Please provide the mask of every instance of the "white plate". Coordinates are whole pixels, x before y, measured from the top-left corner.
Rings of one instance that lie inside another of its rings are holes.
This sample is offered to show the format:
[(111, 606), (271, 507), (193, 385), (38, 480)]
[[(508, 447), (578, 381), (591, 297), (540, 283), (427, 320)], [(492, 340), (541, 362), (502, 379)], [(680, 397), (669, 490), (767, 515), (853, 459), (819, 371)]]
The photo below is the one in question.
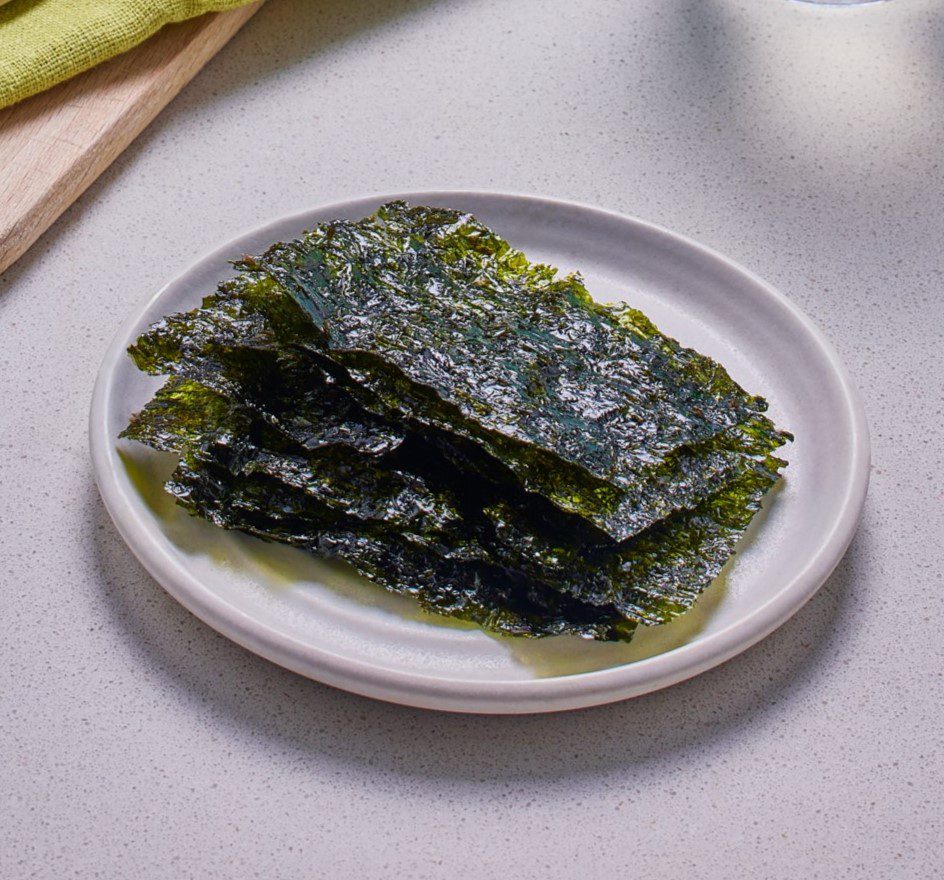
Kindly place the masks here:
[[(868, 431), (858, 398), (833, 349), (811, 322), (782, 296), (748, 272), (706, 248), (648, 223), (581, 205), (527, 196), (469, 192), (419, 192), (368, 198), (322, 207), (270, 223), (215, 250), (166, 286), (126, 322), (107, 353), (95, 389), (90, 418), (90, 440), (95, 473), (103, 499), (119, 531), (149, 572), (178, 600), (208, 624), (250, 650), (313, 679), (365, 695), (416, 706), (466, 712), (527, 713), (583, 707), (635, 696), (684, 680), (729, 659), (770, 633), (805, 603), (830, 574), (851, 541), (865, 499), (869, 469)], [(173, 463), (168, 457), (116, 439), (132, 412), (141, 407), (160, 382), (136, 371), (124, 350), (148, 324), (167, 314), (189, 308), (232, 271), (226, 262), (329, 219), (363, 217), (391, 198), (470, 211), (532, 257), (582, 272), (598, 300), (627, 299), (680, 341), (720, 360), (744, 387), (769, 399), (774, 420), (797, 435), (783, 452), (790, 462), (781, 490), (775, 491), (733, 561), (691, 612), (667, 626), (642, 630), (631, 645), (597, 643), (568, 637), (539, 640), (499, 638), (422, 613), (412, 600), (387, 594), (299, 551), (219, 530), (182, 512), (160, 488)]]

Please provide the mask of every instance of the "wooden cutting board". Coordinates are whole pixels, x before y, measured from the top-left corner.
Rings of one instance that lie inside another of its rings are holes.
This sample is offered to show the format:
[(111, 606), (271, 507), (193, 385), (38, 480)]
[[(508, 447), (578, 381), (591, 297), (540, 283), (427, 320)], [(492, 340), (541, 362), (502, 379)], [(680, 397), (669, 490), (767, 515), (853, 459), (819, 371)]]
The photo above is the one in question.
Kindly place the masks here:
[(203, 16), (164, 28), (139, 46), (48, 91), (0, 111), (0, 273), (20, 257), (59, 216), (75, 200), (262, 5), (260, 1), (231, 11)]

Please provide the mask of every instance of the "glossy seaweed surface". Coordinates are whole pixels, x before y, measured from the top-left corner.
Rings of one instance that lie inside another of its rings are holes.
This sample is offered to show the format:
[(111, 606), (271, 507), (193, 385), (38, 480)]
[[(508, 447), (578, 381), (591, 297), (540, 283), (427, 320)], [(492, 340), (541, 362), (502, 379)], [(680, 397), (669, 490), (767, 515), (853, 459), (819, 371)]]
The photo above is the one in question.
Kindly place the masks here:
[[(525, 578), (538, 579), (590, 605), (617, 607), (628, 620), (660, 624), (685, 611), (725, 563), (737, 539), (764, 492), (776, 479), (774, 464), (747, 459), (740, 477), (692, 509), (679, 512), (623, 544), (594, 544), (592, 531), (581, 535), (573, 520), (562, 522), (530, 499), (484, 486), (463, 489), (458, 476), (420, 437), (410, 435), (398, 449), (380, 458), (343, 443), (309, 450), (269, 424), (258, 412), (195, 381), (174, 377), (132, 421), (123, 436), (186, 456), (189, 449), (211, 440), (218, 462), (237, 479), (261, 474), (305, 494), (313, 505), (338, 512), (368, 528), (398, 534), (444, 558), (484, 561)], [(684, 577), (671, 578), (683, 556), (692, 560)], [(742, 494), (751, 503), (745, 508), (736, 503)]]
[(772, 454), (789, 438), (765, 416), (766, 402), (743, 391), (717, 363), (662, 334), (643, 314), (625, 305), (602, 306), (591, 300), (578, 276), (560, 277), (548, 267), (533, 264), (468, 215), (392, 203), (363, 221), (332, 223), (241, 263), (242, 275), (222, 285), (196, 310), (162, 319), (130, 349), (140, 369), (173, 377), (126, 429), (124, 436), (181, 456), (168, 488), (189, 511), (218, 524), (343, 560), (388, 590), (414, 595), (426, 609), (475, 621), (487, 629), (518, 635), (576, 634), (601, 639), (629, 639), (637, 624), (661, 624), (684, 612), (721, 570), (784, 464)]
[(363, 221), (327, 223), (295, 242), (279, 244), (248, 266), (261, 268), (295, 298), (322, 336), (316, 344), (392, 411), (470, 438), (513, 470), (528, 489), (554, 500), (561, 508), (585, 515), (618, 540), (649, 524), (633, 517), (639, 506), (635, 497), (623, 505), (624, 495), (655, 479), (664, 492), (677, 482), (660, 478), (667, 458), (676, 451), (708, 439), (767, 409), (764, 400), (747, 395), (715, 364), (720, 380), (710, 381), (686, 359), (613, 311), (593, 303), (578, 275), (559, 278), (553, 268), (532, 263), (472, 217), (452, 211), (391, 203)]
[[(654, 459), (633, 487), (616, 488), (578, 474), (578, 489), (569, 483), (564, 504), (558, 493), (537, 491), (494, 445), (486, 448), (439, 418), (434, 424), (390, 410), (380, 399), (319, 351), (309, 320), (271, 279), (257, 272), (240, 276), (206, 299), (200, 309), (163, 319), (140, 338), (131, 351), (140, 368), (153, 373), (173, 373), (196, 379), (226, 392), (239, 393), (246, 384), (255, 392), (256, 405), (297, 420), (296, 430), (318, 436), (317, 423), (328, 433), (346, 432), (362, 446), (384, 451), (399, 443), (405, 430), (421, 431), (461, 468), (476, 472), (480, 479), (518, 484), (564, 511), (577, 513), (599, 529), (602, 535), (618, 541), (637, 533), (675, 510), (686, 508), (716, 491), (739, 472), (744, 454), (766, 456), (786, 439), (759, 410), (765, 406), (754, 399), (746, 420), (697, 443), (677, 448), (659, 460)], [(625, 323), (632, 313), (639, 338), (645, 338), (679, 363), (679, 372), (703, 377), (716, 396), (744, 394), (718, 365), (663, 336), (639, 314), (625, 310), (612, 318)], [(295, 386), (288, 392), (288, 406), (274, 394), (258, 394), (261, 388), (272, 385), (277, 372), (300, 363), (304, 366)], [(555, 479), (556, 468), (568, 468), (558, 460), (544, 461), (542, 480)], [(323, 401), (323, 415), (310, 410)], [(749, 434), (750, 448), (744, 446)]]
[(317, 502), (298, 488), (259, 472), (234, 472), (231, 447), (212, 438), (186, 450), (166, 487), (184, 508), (223, 528), (239, 530), (254, 536), (295, 546), (324, 558), (342, 560), (367, 579), (392, 592), (414, 596), (424, 610), (474, 622), (488, 630), (507, 635), (535, 637), (568, 634), (609, 641), (630, 640), (637, 624), (609, 605), (585, 603), (542, 582), (461, 553), (443, 553), (417, 535), (385, 527), (383, 523), (354, 518)]

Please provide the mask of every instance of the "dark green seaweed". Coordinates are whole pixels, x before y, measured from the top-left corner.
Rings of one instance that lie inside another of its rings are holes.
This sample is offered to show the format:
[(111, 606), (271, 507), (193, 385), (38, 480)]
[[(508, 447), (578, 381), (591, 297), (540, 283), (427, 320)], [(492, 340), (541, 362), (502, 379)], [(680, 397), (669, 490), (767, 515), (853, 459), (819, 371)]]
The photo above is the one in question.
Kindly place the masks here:
[[(225, 466), (236, 479), (261, 476), (303, 493), (313, 504), (357, 521), (362, 527), (404, 536), (446, 559), (487, 561), (519, 580), (533, 578), (588, 604), (617, 608), (628, 619), (647, 624), (662, 623), (685, 610), (720, 571), (763, 495), (777, 479), (775, 459), (760, 465), (750, 458), (739, 478), (693, 510), (678, 513), (618, 546), (593, 546), (591, 532), (581, 532), (571, 517), (560, 518), (521, 499), (513, 501), (483, 485), (463, 487), (446, 461), (439, 461), (419, 437), (412, 437), (388, 457), (378, 458), (345, 446), (305, 450), (264, 421), (257, 412), (191, 380), (172, 377), (141, 412), (135, 415), (123, 436), (187, 457), (192, 448), (212, 443), (217, 467)], [(685, 578), (675, 577), (676, 570), (685, 570)]]
[(425, 610), (477, 623), (485, 629), (507, 635), (534, 637), (565, 634), (612, 641), (630, 641), (636, 626), (609, 606), (586, 604), (537, 581), (486, 563), (445, 558), (403, 535), (369, 528), (315, 502), (303, 492), (264, 474), (233, 475), (228, 464), (221, 463), (229, 458), (230, 449), (210, 441), (189, 448), (169, 481), (168, 489), (185, 509), (225, 529), (235, 529), (260, 538), (299, 547), (322, 558), (343, 560), (365, 577), (389, 591), (414, 596)]
[[(353, 397), (362, 389), (343, 384), (312, 362), (312, 358), (286, 341), (310, 340), (310, 325), (271, 280), (254, 274), (234, 279), (204, 301), (202, 308), (162, 320), (137, 341), (131, 352), (140, 367), (154, 373), (175, 373), (193, 378), (226, 393), (241, 395), (285, 426), (285, 413), (291, 414), (295, 435), (308, 434), (311, 443), (324, 442), (324, 434), (380, 453), (396, 447), (408, 430), (425, 434), (441, 453), (463, 468), (496, 485), (518, 483), (516, 472), (470, 439), (442, 428), (381, 417)], [(732, 427), (703, 442), (676, 450), (649, 468), (648, 477), (630, 490), (620, 490), (607, 515), (590, 519), (607, 536), (618, 523), (617, 540), (636, 533), (675, 510), (687, 508), (715, 492), (742, 471), (744, 453), (765, 456), (785, 440), (765, 416), (754, 413), (747, 426)], [(735, 384), (708, 359), (683, 349), (651, 329), (661, 345), (694, 357), (697, 368), (715, 384), (717, 393), (734, 393)], [(614, 495), (613, 487), (597, 486), (594, 491), (601, 497)], [(743, 439), (746, 429), (753, 437), (753, 449), (745, 450)], [(694, 372), (687, 362), (683, 369)]]
[(129, 350), (141, 370), (172, 376), (123, 435), (179, 455), (179, 465), (167, 488), (187, 510), (220, 525), (343, 560), (387, 590), (415, 595), (423, 607), (509, 634), (544, 635), (566, 632), (602, 639), (629, 639), (636, 624), (659, 625), (684, 612), (719, 573), (785, 464), (771, 454), (789, 438), (764, 415), (766, 401), (749, 395), (715, 362), (664, 335), (637, 309), (593, 303), (578, 275), (560, 278), (552, 268), (531, 263), (467, 214), (391, 203), (364, 221), (331, 223), (239, 264), (244, 271), (189, 312), (168, 317), (151, 327)]
[(618, 540), (645, 526), (629, 514), (639, 509), (639, 498), (623, 506), (623, 495), (654, 474), (672, 452), (708, 439), (764, 411), (766, 403), (745, 393), (734, 382), (700, 382), (662, 346), (592, 301), (577, 276), (559, 279), (552, 268), (532, 264), (467, 214), (391, 203), (363, 221), (326, 223), (298, 241), (277, 245), (256, 261), (245, 262), (277, 279), (306, 311), (327, 355), (390, 411), (469, 438), (515, 472), (527, 488), (589, 518)]
[(226, 466), (237, 476), (265, 475), (297, 489), (323, 506), (362, 521), (382, 524), (388, 528), (421, 536), (424, 541), (437, 540), (453, 554), (461, 555), (466, 544), (461, 537), (462, 512), (450, 492), (431, 488), (421, 476), (377, 464), (377, 458), (347, 444), (331, 444), (308, 450), (278, 431), (240, 401), (233, 400), (197, 382), (173, 376), (140, 413), (135, 414), (121, 436), (186, 456), (189, 450), (212, 440), (218, 456), (226, 455)]
[(201, 308), (165, 318), (151, 326), (128, 351), (140, 369), (154, 375), (169, 374), (192, 380), (249, 405), (307, 449), (316, 449), (325, 445), (344, 444), (375, 455), (390, 451), (402, 442), (404, 430), (393, 422), (368, 412), (302, 351), (286, 340), (303, 341), (309, 329), (297, 307), (274, 282), (263, 277), (242, 277), (221, 285), (219, 291), (205, 299)]

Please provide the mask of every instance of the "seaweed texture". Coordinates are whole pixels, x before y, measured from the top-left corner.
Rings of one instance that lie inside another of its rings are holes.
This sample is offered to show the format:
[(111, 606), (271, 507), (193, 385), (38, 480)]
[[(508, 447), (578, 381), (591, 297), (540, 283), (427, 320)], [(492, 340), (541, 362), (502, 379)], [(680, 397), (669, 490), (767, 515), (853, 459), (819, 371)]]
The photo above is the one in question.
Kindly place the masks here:
[[(702, 442), (677, 448), (660, 460), (653, 458), (643, 479), (625, 490), (585, 480), (580, 484), (591, 493), (564, 498), (521, 480), (513, 462), (492, 448), (484, 448), (466, 433), (453, 431), (446, 416), (436, 422), (398, 415), (335, 364), (324, 359), (309, 322), (272, 280), (256, 272), (237, 278), (206, 299), (200, 309), (165, 319), (149, 330), (131, 350), (139, 367), (153, 373), (173, 372), (201, 381), (227, 393), (248, 395), (277, 419), (280, 411), (294, 414), (296, 432), (309, 433), (314, 444), (324, 434), (347, 437), (361, 447), (385, 453), (400, 443), (406, 430), (425, 432), (445, 456), (492, 483), (517, 484), (566, 511), (578, 513), (615, 541), (639, 532), (673, 511), (689, 507), (713, 493), (741, 472), (743, 454), (768, 454), (786, 439), (760, 411), (763, 405), (753, 398), (747, 424), (729, 427)], [(680, 371), (708, 377), (716, 395), (735, 396), (739, 388), (715, 362), (680, 347), (650, 327), (636, 333), (680, 361)], [(283, 396), (260, 393), (277, 383), (273, 373), (301, 367), (301, 374)], [(544, 462), (540, 471), (544, 480), (557, 481), (561, 463), (543, 452), (535, 452), (531, 462)], [(592, 497), (594, 509), (573, 501)], [(752, 449), (744, 449), (745, 432), (752, 436)]]
[(407, 535), (371, 527), (312, 501), (305, 493), (270, 476), (258, 473), (235, 475), (227, 462), (232, 450), (211, 440), (187, 449), (166, 487), (185, 509), (223, 528), (237, 530), (260, 538), (299, 547), (322, 558), (344, 560), (360, 574), (388, 591), (415, 597), (424, 610), (470, 621), (499, 634), (532, 637), (567, 634), (610, 641), (630, 641), (636, 625), (610, 606), (586, 604), (540, 582), (483, 562), (446, 558)]
[(766, 417), (767, 402), (744, 391), (718, 363), (664, 335), (638, 309), (594, 303), (577, 274), (560, 278), (553, 268), (532, 263), (468, 214), (391, 202), (362, 222), (336, 221), (237, 264), (241, 271), (193, 310), (165, 318), (148, 329), (129, 350), (140, 370), (171, 377), (122, 435), (179, 455), (180, 464), (166, 487), (186, 509), (215, 523), (344, 561), (389, 591), (412, 594), (429, 610), (473, 621), (494, 632), (535, 636), (565, 633), (628, 641), (637, 625), (659, 625), (686, 611), (722, 569), (785, 463), (773, 454), (790, 437)]
[(637, 499), (622, 500), (648, 479), (670, 488), (657, 472), (670, 453), (708, 439), (765, 410), (766, 402), (746, 394), (734, 382), (701, 382), (683, 362), (611, 310), (593, 303), (578, 275), (559, 278), (553, 268), (531, 263), (472, 217), (457, 212), (391, 203), (363, 221), (327, 223), (294, 242), (277, 245), (248, 266), (261, 268), (289, 292), (309, 316), (326, 354), (393, 412), (465, 436), (512, 469), (528, 489), (590, 519), (618, 541), (646, 525), (630, 515), (640, 507)]
[(217, 474), (222, 466), (237, 480), (258, 475), (304, 494), (314, 506), (338, 513), (364, 528), (400, 535), (446, 560), (480, 561), (501, 569), (520, 582), (535, 578), (583, 603), (615, 609), (628, 620), (646, 624), (663, 623), (687, 609), (721, 569), (763, 495), (776, 479), (774, 460), (747, 468), (741, 477), (691, 511), (681, 512), (621, 545), (592, 545), (592, 533), (581, 533), (572, 520), (561, 521), (522, 498), (510, 498), (484, 486), (463, 493), (448, 465), (415, 436), (384, 460), (343, 445), (307, 451), (269, 425), (252, 409), (192, 380), (173, 377), (134, 418), (122, 436), (192, 458), (191, 449), (209, 444), (214, 450)]

